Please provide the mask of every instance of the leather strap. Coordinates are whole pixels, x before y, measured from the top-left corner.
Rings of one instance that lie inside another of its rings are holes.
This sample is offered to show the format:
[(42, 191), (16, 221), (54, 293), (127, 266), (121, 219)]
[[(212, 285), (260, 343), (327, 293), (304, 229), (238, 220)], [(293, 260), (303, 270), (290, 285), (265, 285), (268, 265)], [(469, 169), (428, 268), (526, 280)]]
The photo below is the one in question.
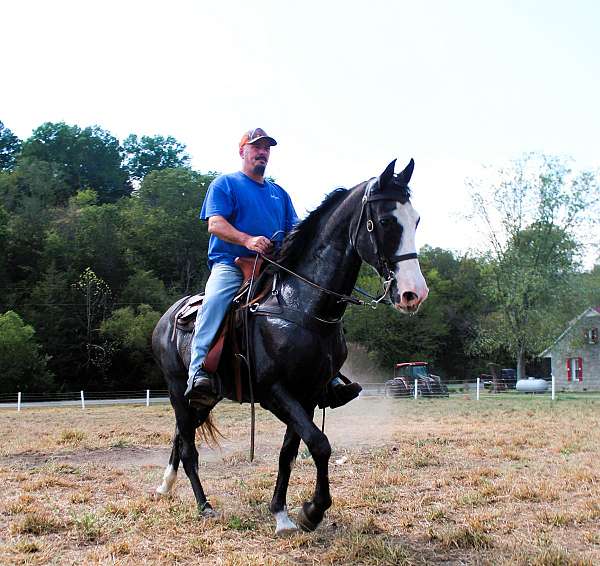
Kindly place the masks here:
[(390, 263), (396, 263), (407, 260), (412, 259), (416, 259), (418, 258), (418, 254), (414, 252), (413, 253), (409, 253), (398, 255), (393, 256), (389, 259)]

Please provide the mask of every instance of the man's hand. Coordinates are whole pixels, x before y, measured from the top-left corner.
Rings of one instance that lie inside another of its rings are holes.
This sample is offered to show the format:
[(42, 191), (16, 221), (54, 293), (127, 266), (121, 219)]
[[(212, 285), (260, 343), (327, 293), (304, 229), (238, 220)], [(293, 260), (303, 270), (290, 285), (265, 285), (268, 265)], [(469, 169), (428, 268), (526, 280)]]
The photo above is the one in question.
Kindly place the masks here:
[(252, 236), (240, 231), (235, 228), (223, 217), (218, 215), (214, 215), (209, 218), (208, 223), (208, 229), (210, 233), (227, 242), (243, 246), (247, 248), (248, 250), (262, 254), (267, 254), (272, 250), (273, 245), (269, 238), (262, 236)]
[(273, 246), (272, 242), (267, 238), (263, 236), (250, 237), (250, 235), (244, 244), (246, 248), (252, 251), (265, 255), (269, 253), (272, 250)]

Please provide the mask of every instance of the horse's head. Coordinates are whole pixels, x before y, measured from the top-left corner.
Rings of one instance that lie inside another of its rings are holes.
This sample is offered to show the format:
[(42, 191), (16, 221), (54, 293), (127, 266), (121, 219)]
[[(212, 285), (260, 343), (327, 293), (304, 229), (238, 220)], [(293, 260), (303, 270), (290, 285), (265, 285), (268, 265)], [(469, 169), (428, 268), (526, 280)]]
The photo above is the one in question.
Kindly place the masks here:
[(428, 295), (428, 288), (420, 269), (415, 246), (415, 234), (419, 219), (419, 215), (411, 205), (409, 183), (414, 167), (412, 158), (406, 168), (398, 174), (394, 174), (395, 160), (391, 162), (380, 176), (367, 182), (362, 200), (360, 216), (354, 228), (354, 236), (353, 240), (356, 250), (362, 259), (374, 267), (391, 285), (390, 296), (395, 308), (404, 312), (415, 312)]

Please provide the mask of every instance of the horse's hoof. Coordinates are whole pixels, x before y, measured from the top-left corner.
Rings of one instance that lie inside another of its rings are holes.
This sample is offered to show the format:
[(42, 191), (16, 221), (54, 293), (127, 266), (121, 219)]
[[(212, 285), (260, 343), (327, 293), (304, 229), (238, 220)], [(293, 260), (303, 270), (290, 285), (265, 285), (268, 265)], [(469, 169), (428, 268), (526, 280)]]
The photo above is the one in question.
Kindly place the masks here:
[(282, 511), (275, 513), (276, 525), (275, 536), (287, 536), (292, 534), (298, 532), (298, 527), (289, 517), (287, 513), (287, 508), (284, 508)]
[(199, 517), (204, 518), (210, 519), (217, 518), (219, 517), (219, 513), (213, 509), (211, 505), (207, 502), (203, 508), (199, 508)]
[(280, 537), (284, 537), (292, 535), (298, 532), (299, 532), (300, 529), (295, 524), (292, 526), (284, 527), (276, 529), (275, 534), (276, 536)]
[(315, 531), (319, 524), (320, 524), (320, 520), (315, 522), (308, 517), (308, 507), (312, 504), (308, 502), (305, 502), (300, 510), (298, 514), (298, 524), (303, 531), (310, 532)]

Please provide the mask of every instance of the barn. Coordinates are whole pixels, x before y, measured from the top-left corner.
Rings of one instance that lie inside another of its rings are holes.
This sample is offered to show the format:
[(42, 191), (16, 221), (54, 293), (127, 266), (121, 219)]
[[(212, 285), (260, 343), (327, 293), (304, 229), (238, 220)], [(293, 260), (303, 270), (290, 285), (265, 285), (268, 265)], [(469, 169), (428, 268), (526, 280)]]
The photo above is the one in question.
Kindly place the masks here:
[(599, 340), (600, 318), (600, 306), (595, 306), (587, 309), (572, 321), (564, 331), (554, 342), (550, 347), (539, 355), (543, 358), (550, 358), (552, 372), (555, 377), (557, 389), (571, 391), (600, 391), (600, 344)]

